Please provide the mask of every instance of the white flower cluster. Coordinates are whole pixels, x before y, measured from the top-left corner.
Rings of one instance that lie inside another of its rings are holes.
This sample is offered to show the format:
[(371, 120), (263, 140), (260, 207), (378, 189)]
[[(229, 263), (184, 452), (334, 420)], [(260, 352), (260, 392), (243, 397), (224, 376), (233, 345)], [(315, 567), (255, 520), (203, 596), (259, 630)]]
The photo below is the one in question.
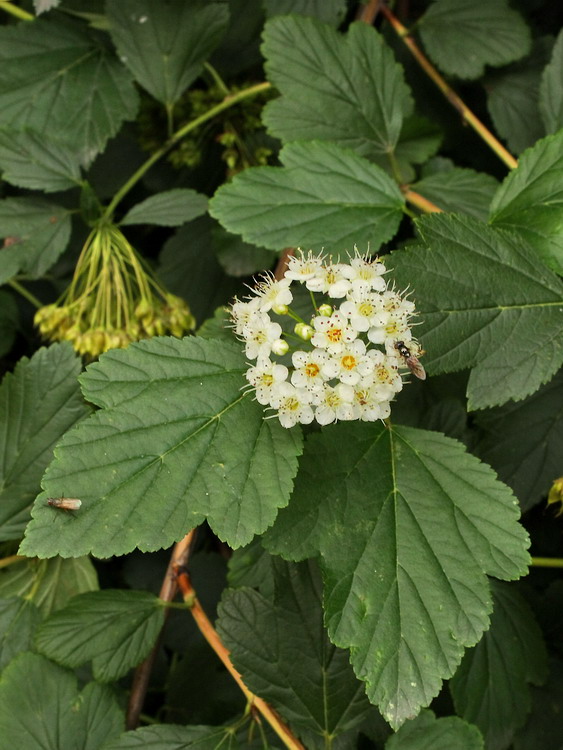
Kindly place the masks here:
[[(245, 373), (258, 402), (275, 410), (281, 424), (288, 429), (298, 423), (308, 424), (315, 420), (322, 426), (340, 420), (375, 421), (389, 416), (391, 400), (404, 386), (399, 369), (408, 367), (419, 377), (424, 378), (424, 371), (417, 358), (422, 351), (412, 336), (409, 321), (414, 313), (414, 303), (388, 287), (382, 275), (387, 271), (382, 261), (361, 255), (355, 247), (354, 256), (346, 264), (301, 251), (290, 259), (284, 278), (278, 281), (269, 274), (261, 278), (248, 301), (235, 300), (231, 308), (234, 331), (245, 343), (245, 355), (256, 363)], [(309, 325), (290, 309), (293, 297), (290, 287), (293, 282), (303, 283), (308, 290), (331, 300), (344, 300), (338, 307), (333, 302), (316, 305)], [(291, 369), (272, 360), (272, 355), (286, 355), (290, 349), (280, 324), (272, 319), (271, 314), (289, 316), (297, 321), (294, 331), (299, 342), (297, 349), (291, 348)]]

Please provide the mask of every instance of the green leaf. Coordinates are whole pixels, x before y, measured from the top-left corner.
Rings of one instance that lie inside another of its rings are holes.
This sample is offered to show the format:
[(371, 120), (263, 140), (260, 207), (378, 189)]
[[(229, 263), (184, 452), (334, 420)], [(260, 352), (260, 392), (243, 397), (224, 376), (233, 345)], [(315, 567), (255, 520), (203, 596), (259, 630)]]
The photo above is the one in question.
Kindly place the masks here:
[(530, 609), (522, 597), (516, 591), (505, 585), (493, 583), (494, 610), (491, 616), (491, 626), (478, 644), (467, 652), (458, 670), (450, 682), (450, 688), (458, 714), (481, 729), (488, 747), (503, 749), (511, 744), (515, 731), (524, 724), (531, 707), (531, 700), (529, 683), (542, 684), (547, 676), (547, 655), (541, 632)]
[[(104, 745), (103, 750), (166, 750), (186, 750), (194, 746), (199, 750), (217, 750), (221, 748), (228, 749), (240, 746), (233, 735), (230, 727), (167, 725), (148, 726), (121, 734), (119, 738), (112, 740)], [(245, 741), (241, 746), (248, 746)]]
[(106, 11), (110, 24), (110, 33), (122, 61), (131, 71), (138, 82), (153, 96), (170, 109), (202, 71), (204, 63), (221, 40), (227, 25), (229, 16), (228, 5), (222, 2), (209, 2), (205, 0), (192, 0), (188, 3), (179, 4), (169, 0), (109, 0), (106, 5)]
[(106, 589), (74, 596), (64, 608), (58, 610), (42, 623), (37, 632), (36, 645), (39, 652), (64, 666), (77, 667), (91, 660), (94, 678), (103, 682), (116, 680), (124, 675), (146, 657), (155, 643), (164, 621), (165, 609), (159, 599), (149, 592)]
[(477, 728), (456, 717), (447, 717), (437, 719), (432, 711), (427, 710), (423, 712), (415, 719), (406, 723), (396, 734), (390, 737), (385, 745), (385, 750), (483, 750), (484, 746), (482, 737)]
[(446, 211), (460, 212), (484, 221), (488, 218), (490, 204), (499, 183), (490, 175), (469, 169), (455, 168), (450, 170), (436, 173), (420, 180), (412, 185), (412, 189), (420, 194)]
[(71, 232), (70, 210), (38, 198), (25, 198), (8, 198), (0, 201), (0, 236), (4, 238), (3, 261), (0, 268), (0, 283), (4, 283), (20, 272), (35, 278), (41, 277), (55, 262), (67, 246)]
[(465, 451), (463, 445), (438, 433), (403, 427), (342, 423), (308, 439), (292, 499), (264, 540), (269, 550), (292, 559), (321, 554), (325, 591), (325, 617), (332, 643), (351, 649), (351, 661), (357, 676), (365, 681), (368, 696), (395, 729), (429, 703), (441, 688), (442, 679), (453, 676), (466, 646), (474, 645), (488, 626), (492, 603), (486, 574), (509, 580), (524, 574), (528, 563), (526, 531), (518, 524), (518, 503), (508, 488), (497, 480), (493, 471)]
[(81, 396), (77, 380), (81, 367), (81, 361), (69, 344), (63, 343), (39, 349), (30, 360), (23, 358), (19, 361), (13, 373), (5, 376), (0, 387), (0, 422), (2, 429), (0, 440), (1, 469), (0, 474), (0, 540), (19, 539), (29, 518), (29, 507), (39, 490), (41, 477), (47, 465), (52, 460), (54, 446), (64, 433), (88, 414), (89, 410)]
[(427, 352), (424, 363), (431, 374), (472, 368), (467, 391), (470, 410), (479, 409), (521, 399), (533, 393), (557, 371), (563, 358), (561, 339), (563, 328), (563, 283), (539, 261), (530, 248), (520, 238), (463, 216), (435, 214), (419, 220), (418, 226), (425, 248), (406, 248), (394, 253), (388, 267), (393, 267), (395, 283), (402, 289), (411, 284), (421, 324), (416, 332)]
[(409, 88), (405, 83), (401, 66), (396, 63), (392, 52), (374, 29), (363, 23), (353, 23), (345, 37), (330, 26), (309, 18), (287, 16), (272, 19), (265, 25), (263, 50), (266, 61), (266, 70), (269, 80), (283, 95), (265, 107), (263, 118), (270, 132), (285, 141), (321, 139), (335, 142), (364, 156), (386, 155), (393, 150), (399, 140), (403, 119), (411, 114), (413, 106)]
[[(408, 181), (414, 180), (414, 172), (410, 164), (423, 164), (438, 151), (443, 139), (441, 130), (432, 122), (426, 118), (415, 114), (409, 117), (404, 121), (398, 142), (395, 148), (395, 157), (398, 163), (401, 173), (408, 173), (411, 169), (413, 176)], [(377, 164), (388, 171), (392, 168), (387, 154), (378, 157)]]
[(549, 135), (563, 128), (563, 31), (561, 31), (553, 48), (551, 60), (543, 72), (539, 94), (539, 107), (546, 131)]
[(499, 188), (492, 202), (490, 220), (493, 225), (511, 230), (526, 239), (542, 259), (555, 270), (563, 274), (563, 129), (558, 134), (544, 138), (521, 156), (518, 167), (509, 173)]
[(514, 742), (514, 750), (534, 750), (552, 748), (556, 750), (563, 750), (563, 741), (561, 733), (561, 717), (563, 709), (563, 662), (555, 658), (550, 661), (550, 674), (547, 683), (542, 688), (532, 688), (533, 703), (531, 713), (524, 728), (517, 733)]
[(44, 616), (65, 606), (70, 599), (78, 594), (99, 589), (96, 570), (88, 557), (67, 560), (56, 558), (46, 560), (28, 559), (14, 564), (0, 572), (0, 597), (18, 596), (32, 600)]
[(275, 256), (267, 249), (245, 243), (239, 236), (228, 233), (220, 226), (215, 226), (213, 233), (213, 237), (217, 259), (225, 272), (231, 276), (242, 277), (250, 275), (256, 272), (270, 267)]
[(26, 651), (32, 648), (34, 634), (37, 626), (41, 620), (41, 614), (35, 605), (31, 602), (18, 597), (12, 597), (0, 599), (0, 671), (2, 671), (6, 666), (18, 653)]
[(365, 696), (363, 686), (354, 676), (347, 653), (331, 644), (323, 628), (323, 613), (321, 603), (321, 579), (313, 564), (291, 565), (277, 563), (276, 568), (276, 600), (269, 601), (252, 589), (226, 590), (219, 609), (218, 631), (246, 685), (262, 698), (276, 707), (294, 728), (310, 732), (317, 741), (326, 736), (335, 737), (357, 725), (371, 708)]
[(124, 718), (111, 689), (93, 682), (88, 683), (79, 693), (76, 677), (71, 672), (56, 665), (39, 655), (24, 652), (10, 663), (0, 677), (0, 735), (5, 747), (21, 748), (28, 750), (97, 750), (105, 741), (117, 736), (123, 728)]
[(207, 209), (207, 197), (190, 189), (173, 189), (152, 196), (131, 208), (120, 222), (121, 225), (142, 224), (152, 224), (164, 226), (179, 226), (205, 213)]
[(273, 598), (274, 582), (273, 558), (265, 550), (259, 538), (255, 538), (250, 544), (233, 552), (228, 561), (228, 585), (233, 588), (240, 588), (244, 587), (255, 588), (267, 599)]
[(0, 356), (4, 356), (12, 348), (19, 325), (19, 309), (13, 295), (0, 289)]
[(372, 252), (395, 234), (403, 214), (404, 199), (398, 187), (382, 170), (351, 151), (329, 143), (313, 142), (291, 144), (283, 148), (279, 156), (286, 167), (260, 167), (246, 169), (229, 184), (219, 188), (210, 204), (210, 213), (228, 230), (242, 235), (245, 241), (276, 250), (291, 246), (300, 246), (332, 252), (370, 245)]
[(206, 518), (217, 535), (233, 547), (247, 544), (255, 534), (261, 533), (274, 521), (279, 507), (287, 505), (301, 449), (301, 433), (297, 430), (285, 430), (279, 423), (265, 419), (262, 407), (241, 392), (246, 364), (238, 345), (189, 337), (182, 340), (165, 336), (132, 344), (127, 350), (110, 350), (81, 377), (85, 397), (102, 409), (68, 433), (58, 445), (56, 456), (42, 480), (48, 496), (70, 496), (82, 499), (82, 508), (72, 515), (46, 506), (43, 495), (36, 501), (21, 549), (22, 554), (50, 557), (57, 554), (67, 557), (91, 553), (103, 557), (129, 552), (136, 547), (146, 552), (169, 546)]
[(512, 151), (519, 154), (547, 133), (542, 124), (539, 109), (539, 90), (542, 71), (548, 61), (552, 45), (552, 37), (541, 37), (534, 42), (530, 55), (506, 68), (487, 76), (484, 84), (487, 94), (487, 106), (496, 129), (505, 140)]
[(58, 15), (55, 20), (39, 19), (32, 23), (4, 26), (0, 30), (0, 125), (20, 129), (29, 128), (43, 135), (56, 134), (58, 139), (76, 152), (77, 161), (87, 166), (104, 147), (108, 139), (116, 134), (124, 120), (134, 118), (138, 105), (138, 97), (128, 71), (109, 53), (105, 41), (93, 36), (80, 24)]
[(561, 456), (563, 452), (563, 422), (560, 417), (563, 412), (563, 373), (559, 372), (550, 382), (524, 401), (476, 414), (476, 421), (484, 434), (476, 447), (477, 453), (493, 467), (501, 479), (511, 487), (519, 499), (523, 511), (528, 510), (546, 496), (554, 478), (561, 474)]
[(270, 18), (276, 15), (286, 15), (292, 13), (315, 18), (321, 21), (332, 25), (337, 26), (343, 21), (347, 8), (345, 0), (263, 0), (266, 16)]
[(485, 4), (480, 0), (436, 0), (419, 20), (417, 25), (426, 50), (435, 63), (447, 74), (466, 79), (475, 79), (483, 74), (485, 65), (498, 66), (505, 65), (526, 55), (530, 48), (531, 37), (529, 29), (520, 14), (510, 9), (507, 0), (491, 0)]
[(19, 187), (42, 190), (46, 192), (63, 191), (80, 185), (80, 167), (74, 151), (62, 142), (46, 135), (29, 129), (20, 131), (4, 128), (0, 128), (0, 167), (4, 180)]

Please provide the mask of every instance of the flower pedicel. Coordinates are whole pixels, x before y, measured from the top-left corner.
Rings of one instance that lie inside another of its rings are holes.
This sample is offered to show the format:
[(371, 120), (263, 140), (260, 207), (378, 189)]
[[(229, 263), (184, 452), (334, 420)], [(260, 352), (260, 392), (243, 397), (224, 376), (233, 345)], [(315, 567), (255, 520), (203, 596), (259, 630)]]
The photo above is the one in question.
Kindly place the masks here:
[[(301, 252), (290, 258), (285, 277), (278, 281), (268, 273), (261, 278), (247, 301), (236, 300), (230, 309), (235, 334), (245, 342), (245, 355), (255, 363), (249, 366), (246, 377), (260, 404), (274, 409), (283, 427), (289, 428), (298, 423), (307, 424), (313, 421), (325, 425), (340, 420), (375, 421), (389, 416), (391, 399), (404, 387), (400, 371), (406, 368), (423, 380), (426, 374), (418, 359), (423, 351), (412, 335), (410, 320), (414, 314), (414, 303), (388, 287), (382, 275), (387, 271), (381, 260), (361, 255), (356, 248), (348, 264)], [(291, 282), (302, 284), (310, 291), (314, 307), (310, 322), (303, 321), (290, 307), (293, 300)], [(294, 333), (303, 343), (292, 350), (291, 369), (271, 358), (285, 354), (291, 349), (280, 324), (271, 315), (292, 317), (296, 322)]]

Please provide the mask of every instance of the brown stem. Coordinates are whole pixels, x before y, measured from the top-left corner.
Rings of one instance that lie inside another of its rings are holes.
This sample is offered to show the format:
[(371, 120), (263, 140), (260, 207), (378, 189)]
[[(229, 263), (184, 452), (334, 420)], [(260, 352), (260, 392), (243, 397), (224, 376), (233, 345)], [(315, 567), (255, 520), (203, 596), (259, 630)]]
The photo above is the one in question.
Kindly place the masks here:
[(473, 113), (439, 73), (422, 52), (408, 30), (385, 4), (382, 4), (380, 9), (383, 14), (397, 34), (408, 48), (419, 64), (452, 105), (460, 114), (463, 120), (473, 128), (477, 133), (507, 166), (512, 169), (518, 166), (518, 162)]
[(382, 0), (370, 0), (367, 4), (361, 6), (356, 13), (356, 20), (365, 22), (371, 25), (373, 24), (382, 4)]
[[(137, 728), (154, 662), (160, 645), (163, 629), (162, 629), (150, 654), (137, 668), (134, 676), (126, 714), (126, 729), (131, 730)], [(176, 565), (185, 566), (188, 560), (196, 529), (192, 529), (187, 535), (174, 546), (171, 556), (162, 584), (159, 596), (164, 602), (171, 602), (178, 591), (177, 579), (174, 571)], [(165, 623), (170, 611), (167, 607), (165, 615)]]
[(188, 605), (196, 623), (205, 638), (239, 686), (251, 707), (259, 711), (279, 737), (286, 747), (292, 750), (306, 750), (283, 721), (277, 712), (262, 699), (253, 694), (245, 685), (240, 674), (235, 668), (230, 659), (229, 651), (224, 646), (217, 632), (210, 621), (198, 600), (185, 567), (177, 564), (174, 567), (176, 579), (184, 600)]
[(409, 189), (403, 189), (403, 194), (405, 199), (421, 210), (426, 213), (438, 213), (443, 212), (443, 210), (418, 193)]
[(276, 280), (280, 281), (283, 277), (288, 265), (289, 258), (295, 254), (295, 249), (290, 247), (285, 249), (279, 259), (276, 268), (274, 272), (274, 276)]

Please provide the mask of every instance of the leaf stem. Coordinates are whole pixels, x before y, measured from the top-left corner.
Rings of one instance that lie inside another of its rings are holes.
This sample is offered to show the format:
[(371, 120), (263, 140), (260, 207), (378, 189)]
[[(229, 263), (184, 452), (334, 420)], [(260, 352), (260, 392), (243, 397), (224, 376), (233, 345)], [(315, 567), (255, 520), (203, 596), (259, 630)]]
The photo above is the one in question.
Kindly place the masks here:
[(190, 605), (192, 615), (202, 634), (221, 660), (244, 694), (251, 706), (259, 711), (279, 737), (285, 746), (291, 750), (306, 750), (300, 742), (293, 734), (274, 709), (268, 705), (265, 701), (252, 693), (245, 685), (240, 674), (231, 662), (229, 653), (202, 607), (193, 588), (186, 569), (176, 564), (174, 568), (178, 585), (180, 589), (185, 602)]
[(20, 294), (26, 299), (37, 309), (43, 307), (43, 303), (36, 297), (18, 282), (14, 278), (7, 282), (12, 288)]
[[(136, 669), (133, 680), (126, 715), (126, 728), (129, 730), (137, 728), (141, 714), (151, 672), (159, 649), (162, 630), (151, 652), (148, 656)], [(171, 602), (178, 591), (178, 587), (174, 573), (174, 564), (186, 565), (188, 560), (195, 535), (197, 529), (192, 529), (184, 538), (175, 544), (161, 587), (159, 598), (165, 602)], [(167, 608), (165, 618), (171, 609)]]
[(125, 196), (137, 183), (154, 164), (172, 148), (185, 136), (193, 130), (223, 111), (243, 100), (268, 90), (272, 85), (268, 82), (263, 82), (225, 97), (223, 101), (206, 112), (178, 129), (161, 148), (156, 151), (145, 161), (117, 192), (103, 213), (102, 221), (110, 221), (117, 206)]
[(518, 167), (518, 162), (465, 104), (462, 100), (439, 73), (421, 50), (407, 28), (403, 25), (383, 2), (379, 8), (394, 30), (408, 48), (419, 64), (448, 100), (458, 111), (465, 122), (472, 127), (475, 131), (507, 166), (512, 169)]
[(0, 0), (0, 8), (6, 12), (22, 20), (27, 21), (31, 21), (35, 20), (35, 16), (32, 14), (16, 6), (12, 5), (9, 0)]
[(4, 558), (0, 560), (0, 569), (1, 569), (28, 559), (24, 556), (15, 554)]
[(402, 190), (405, 198), (405, 199), (421, 210), (426, 213), (438, 213), (443, 212), (442, 209), (437, 206), (430, 201), (414, 191), (407, 188)]
[(205, 62), (204, 67), (211, 77), (218, 88), (223, 94), (225, 96), (229, 96), (229, 90), (227, 86), (221, 77), (218, 72), (209, 62)]
[(532, 562), (531, 563), (532, 567), (563, 568), (563, 559), (559, 558), (531, 557)]

